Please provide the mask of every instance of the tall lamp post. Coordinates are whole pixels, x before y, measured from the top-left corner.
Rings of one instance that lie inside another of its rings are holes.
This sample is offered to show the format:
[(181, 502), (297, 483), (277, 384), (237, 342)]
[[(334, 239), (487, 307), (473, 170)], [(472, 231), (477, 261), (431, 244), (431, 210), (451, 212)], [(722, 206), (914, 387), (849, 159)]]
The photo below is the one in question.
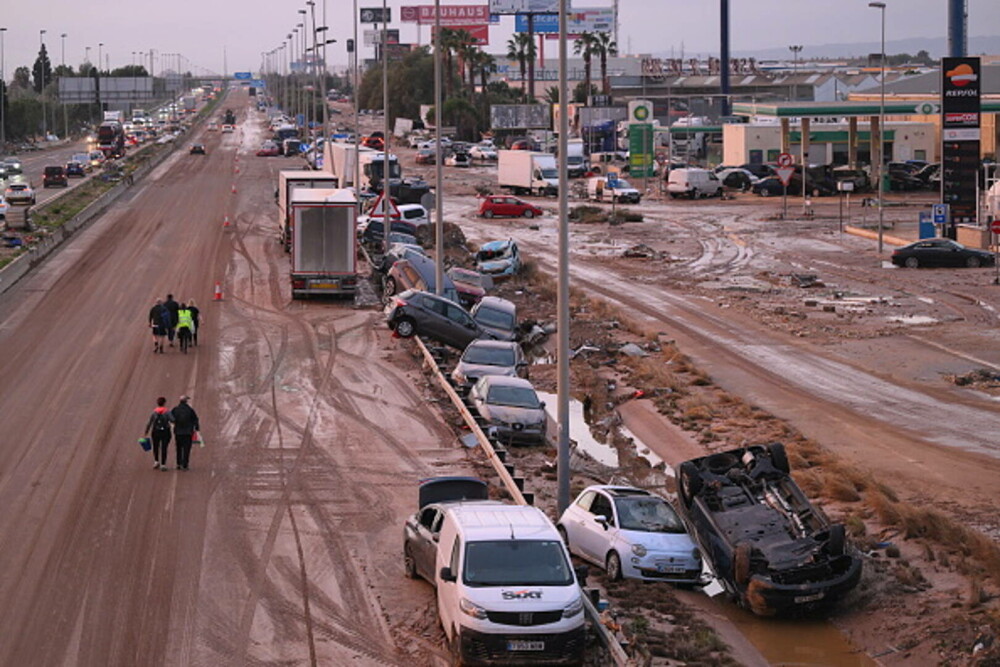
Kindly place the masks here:
[[(68, 126), (68, 113), (66, 104), (60, 99), (61, 105), (63, 109), (64, 125), (64, 139), (69, 139)], [(61, 33), (61, 66), (63, 71), (63, 75), (65, 75), (65, 41), (68, 33)]]
[(886, 2), (874, 1), (867, 6), (881, 10), (881, 16), (880, 92), (880, 110), (879, 117), (877, 182), (878, 194), (878, 254), (883, 254), (883, 195), (884, 185), (883, 181), (884, 159), (883, 153), (884, 149), (885, 115), (885, 78), (886, 74), (885, 67), (886, 56), (885, 49), (885, 16)]
[(798, 55), (804, 47), (801, 45), (791, 45), (787, 48), (793, 53), (793, 100), (797, 100), (797, 85), (798, 63)]
[(4, 35), (8, 28), (0, 27), (0, 88), (2, 88), (2, 97), (0, 97), (0, 150), (3, 150), (6, 143), (5, 120), (5, 108), (7, 100), (7, 88), (5, 76), (4, 45), (3, 45)]
[[(47, 127), (47, 121), (45, 99), (46, 78), (45, 73), (44, 63), (40, 63), (41, 66), (40, 71), (41, 86), (40, 88), (42, 108), (43, 134), (43, 141), (46, 141), (48, 136)], [(44, 47), (44, 34), (48, 31), (44, 30), (40, 30), (40, 47)]]

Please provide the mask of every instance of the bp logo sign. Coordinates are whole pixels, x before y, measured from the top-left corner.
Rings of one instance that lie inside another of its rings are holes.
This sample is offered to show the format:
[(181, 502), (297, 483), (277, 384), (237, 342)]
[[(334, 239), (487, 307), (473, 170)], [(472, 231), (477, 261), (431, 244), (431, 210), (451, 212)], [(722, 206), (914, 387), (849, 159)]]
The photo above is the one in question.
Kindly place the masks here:
[(645, 100), (631, 100), (628, 107), (629, 113), (629, 119), (631, 123), (646, 123), (652, 121), (652, 102)]
[(636, 106), (633, 112), (633, 119), (640, 122), (644, 122), (648, 120), (649, 116), (649, 108), (643, 105), (641, 106)]

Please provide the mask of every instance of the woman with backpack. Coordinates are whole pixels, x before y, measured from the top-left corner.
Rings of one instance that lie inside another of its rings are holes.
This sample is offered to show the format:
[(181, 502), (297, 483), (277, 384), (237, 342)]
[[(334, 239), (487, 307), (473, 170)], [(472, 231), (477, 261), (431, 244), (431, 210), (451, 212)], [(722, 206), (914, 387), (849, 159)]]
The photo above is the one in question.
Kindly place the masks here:
[(174, 421), (172, 413), (166, 406), (166, 398), (161, 396), (156, 399), (157, 406), (149, 417), (145, 431), (145, 435), (150, 436), (152, 441), (152, 449), (154, 457), (154, 469), (167, 470), (166, 460), (168, 447), (171, 437), (171, 425)]

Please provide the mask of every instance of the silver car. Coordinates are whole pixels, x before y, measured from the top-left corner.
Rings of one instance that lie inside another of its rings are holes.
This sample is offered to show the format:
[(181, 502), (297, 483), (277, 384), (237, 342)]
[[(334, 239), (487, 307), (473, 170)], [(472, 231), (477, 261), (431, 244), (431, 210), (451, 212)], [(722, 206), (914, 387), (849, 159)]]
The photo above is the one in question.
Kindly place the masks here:
[(495, 439), (504, 444), (544, 445), (546, 434), (546, 420), (545, 405), (539, 398), (530, 382), (523, 378), (487, 375), (480, 378), (473, 386), (469, 393), (469, 401), (472, 411), (482, 418), (484, 430), (490, 433)]
[(527, 363), (519, 344), (507, 341), (477, 340), (469, 344), (452, 372), (451, 377), (459, 389), (466, 391), (482, 377), (486, 375), (495, 375), (513, 377), (526, 376)]
[(517, 338), (517, 314), (516, 305), (511, 301), (495, 296), (483, 296), (470, 312), (474, 320), (494, 337), (499, 340), (512, 341)]

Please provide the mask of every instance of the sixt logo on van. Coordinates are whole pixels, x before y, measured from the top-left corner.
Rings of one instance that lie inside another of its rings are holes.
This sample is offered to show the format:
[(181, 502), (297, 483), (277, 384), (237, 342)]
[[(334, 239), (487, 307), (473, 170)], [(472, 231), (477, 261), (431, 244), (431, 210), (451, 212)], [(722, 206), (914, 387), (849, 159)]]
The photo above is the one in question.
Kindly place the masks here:
[(542, 599), (542, 591), (538, 590), (523, 590), (521, 591), (502, 591), (502, 595), (503, 599), (508, 600), (537, 599)]

